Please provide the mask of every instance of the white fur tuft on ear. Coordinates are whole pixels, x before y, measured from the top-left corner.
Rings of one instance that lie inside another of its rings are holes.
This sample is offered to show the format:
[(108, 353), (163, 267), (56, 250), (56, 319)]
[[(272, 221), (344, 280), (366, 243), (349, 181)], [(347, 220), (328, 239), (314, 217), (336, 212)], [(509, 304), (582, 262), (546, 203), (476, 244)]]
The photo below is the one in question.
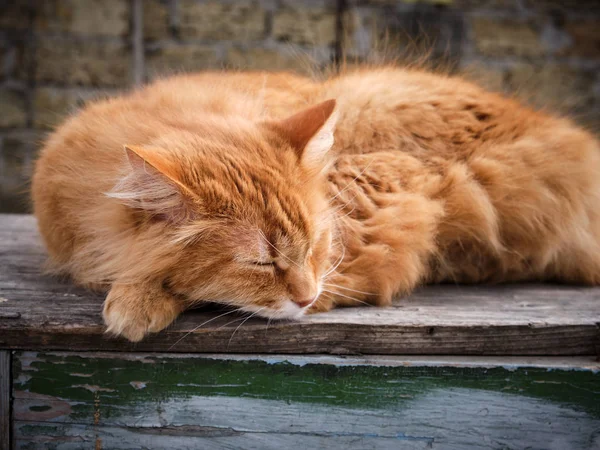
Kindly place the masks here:
[(322, 167), (327, 161), (326, 155), (334, 143), (334, 132), (338, 115), (336, 108), (336, 100), (330, 99), (299, 112), (276, 124), (277, 128), (283, 137), (289, 142), (296, 153), (299, 161), (304, 167), (312, 169)]
[(324, 124), (308, 142), (302, 154), (301, 161), (304, 166), (311, 167), (318, 165), (322, 165), (324, 160), (326, 160), (326, 155), (331, 149), (335, 141), (334, 136), (335, 127), (338, 119), (338, 113), (337, 110), (332, 113)]
[(143, 158), (130, 148), (126, 146), (125, 150), (129, 164), (128, 172), (107, 195), (120, 201), (128, 207), (144, 211), (153, 216), (172, 221), (181, 221), (190, 215), (189, 204), (177, 183), (172, 180), (147, 162)]

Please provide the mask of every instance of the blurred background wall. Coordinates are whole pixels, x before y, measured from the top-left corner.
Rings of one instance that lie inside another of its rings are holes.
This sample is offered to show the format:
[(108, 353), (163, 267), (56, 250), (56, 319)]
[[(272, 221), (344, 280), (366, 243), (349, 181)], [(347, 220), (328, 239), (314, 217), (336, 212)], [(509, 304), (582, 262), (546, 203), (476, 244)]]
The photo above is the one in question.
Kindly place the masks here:
[(448, 70), (462, 72), (489, 88), (518, 95), (535, 106), (560, 110), (594, 131), (600, 130), (600, 0), (403, 0), (43, 0), (0, 0), (0, 212), (28, 212), (27, 188), (33, 159), (46, 132), (91, 98), (116, 93), (159, 76), (184, 71), (227, 68), (307, 71), (342, 61), (378, 60), (382, 54), (410, 61), (427, 54), (429, 61)]

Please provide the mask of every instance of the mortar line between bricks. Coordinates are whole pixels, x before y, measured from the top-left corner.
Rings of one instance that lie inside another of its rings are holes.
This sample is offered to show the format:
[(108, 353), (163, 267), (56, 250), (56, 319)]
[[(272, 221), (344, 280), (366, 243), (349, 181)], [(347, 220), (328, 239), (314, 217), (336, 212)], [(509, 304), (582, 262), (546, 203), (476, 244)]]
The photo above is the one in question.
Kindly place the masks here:
[(343, 43), (345, 30), (344, 21), (344, 16), (348, 7), (347, 0), (336, 0), (336, 12), (335, 33), (334, 62), (336, 69), (339, 69), (339, 66), (342, 61), (344, 57), (343, 53), (344, 53)]
[(143, 25), (143, 7), (142, 0), (132, 0), (132, 42), (133, 64), (133, 81), (135, 85), (141, 85), (144, 81), (144, 48)]
[(27, 91), (24, 95), (26, 110), (26, 124), (27, 128), (34, 128), (35, 116), (34, 98), (36, 90), (36, 82), (37, 62), (36, 58), (38, 49), (38, 41), (34, 26), (37, 12), (34, 6), (34, 0), (30, 0), (28, 4), (28, 16), (29, 24), (25, 41), (26, 41), (25, 45), (29, 54), (28, 58), (25, 58), (25, 63), (27, 74), (25, 78), (26, 79)]

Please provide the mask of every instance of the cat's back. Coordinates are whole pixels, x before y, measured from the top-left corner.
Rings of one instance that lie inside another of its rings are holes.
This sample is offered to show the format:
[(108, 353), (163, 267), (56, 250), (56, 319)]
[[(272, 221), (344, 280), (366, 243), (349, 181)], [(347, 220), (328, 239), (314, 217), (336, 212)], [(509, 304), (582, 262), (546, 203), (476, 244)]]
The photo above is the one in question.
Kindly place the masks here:
[(488, 91), (458, 76), (450, 76), (417, 69), (405, 69), (394, 67), (359, 68), (329, 79), (323, 85), (322, 98), (337, 98), (340, 116), (336, 136), (336, 146), (341, 153), (352, 154), (367, 153), (384, 150), (401, 150), (421, 157), (468, 154), (476, 146), (486, 145), (491, 141), (504, 142), (523, 134), (541, 124), (550, 123), (553, 119), (524, 106), (513, 99)]
[[(566, 118), (533, 109), (511, 98), (487, 91), (463, 79), (415, 70), (383, 68), (359, 70), (333, 78), (324, 84), (323, 97), (337, 97), (339, 105), (340, 117), (335, 137), (339, 159), (331, 178), (341, 187), (366, 172), (364, 179), (357, 182), (383, 186), (390, 183), (399, 194), (391, 202), (398, 202), (405, 190), (421, 195), (424, 205), (432, 198), (441, 199), (445, 206), (445, 216), (436, 238), (442, 254), (446, 255), (440, 270), (432, 279), (474, 281), (494, 278), (504, 280), (548, 276), (597, 283), (597, 241), (600, 234), (598, 203), (600, 199), (600, 144), (593, 135)], [(366, 190), (364, 202), (368, 207), (379, 194)], [(356, 189), (357, 195), (362, 195), (362, 189)]]

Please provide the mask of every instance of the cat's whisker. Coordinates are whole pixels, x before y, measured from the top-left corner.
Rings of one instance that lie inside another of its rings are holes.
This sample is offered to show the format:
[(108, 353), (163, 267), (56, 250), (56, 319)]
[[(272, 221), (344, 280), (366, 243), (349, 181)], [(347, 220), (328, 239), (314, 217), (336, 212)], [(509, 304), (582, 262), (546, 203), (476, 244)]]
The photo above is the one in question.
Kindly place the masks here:
[[(336, 213), (341, 210), (345, 208), (347, 206), (356, 198), (358, 194), (354, 194), (349, 200), (341, 204), (336, 209), (332, 210), (332, 213)], [(331, 205), (331, 200), (330, 203)]]
[(342, 210), (352, 203), (354, 201), (358, 194), (354, 194), (352, 197), (348, 198), (340, 198), (336, 201), (335, 199), (331, 199), (328, 203), (330, 207), (337, 205), (335, 210), (332, 210), (334, 214)]
[(342, 211), (346, 208), (347, 204), (347, 203), (345, 204), (329, 210), (329, 214), (332, 216), (334, 216), (338, 213)]
[[(232, 320), (217, 328), (216, 329), (217, 331), (230, 325), (236, 322), (247, 319), (257, 313), (252, 313), (243, 309), (244, 308), (239, 308), (236, 310), (244, 314), (242, 317)], [(246, 315), (250, 313), (250, 316)], [(265, 308), (261, 308), (261, 311), (263, 309)]]
[(265, 337), (268, 330), (269, 326), (273, 318), (274, 317), (269, 317), (267, 323), (265, 330)]
[(370, 166), (372, 164), (373, 160), (371, 160), (352, 181), (351, 181), (340, 191), (330, 199), (330, 203), (332, 201), (344, 192), (359, 178), (360, 178)]
[(323, 292), (327, 292), (331, 294), (343, 297), (351, 300), (364, 305), (369, 306), (373, 306), (372, 304), (368, 303), (350, 296), (337, 292), (331, 291), (324, 289), (323, 288)]
[(257, 314), (261, 311), (265, 309), (266, 309), (266, 307), (262, 307), (257, 310), (248, 317), (241, 323), (237, 327), (232, 334), (228, 342), (227, 347), (228, 348), (234, 336), (240, 327), (245, 323), (251, 318)]
[(354, 292), (367, 295), (376, 295), (375, 293), (367, 292), (349, 288), (334, 284), (328, 283), (322, 283), (326, 286), (336, 287), (337, 288)]
[(338, 268), (341, 263), (342, 263), (345, 256), (345, 247), (342, 247), (342, 254), (341, 256), (334, 266), (322, 276), (322, 279), (326, 279), (327, 277), (328, 276)]
[(343, 261), (343, 256), (342, 256), (335, 266), (334, 266), (327, 272), (323, 275), (322, 279), (324, 280), (328, 278), (331, 274), (336, 272), (337, 269)]
[(341, 216), (334, 216), (335, 220), (340, 220), (347, 217), (355, 211), (356, 207), (356, 205), (354, 205), (351, 210), (347, 213)]
[(236, 309), (229, 311), (212, 318), (204, 322), (192, 329), (170, 346), (168, 350), (169, 350), (173, 349), (176, 345), (184, 339), (190, 334), (196, 331), (203, 326), (219, 318), (232, 313), (239, 311), (239, 309)]
[[(335, 208), (329, 210), (329, 214), (332, 218), (336, 218), (338, 213), (342, 212), (343, 210), (347, 208), (347, 207), (353, 199), (352, 199), (347, 202)], [(355, 207), (355, 205), (351, 205), (354, 207)]]
[[(245, 320), (249, 317), (248, 315), (244, 315), (244, 316), (235, 319), (228, 322), (221, 326), (216, 329), (216, 331), (220, 330), (232, 324), (240, 321)], [(251, 313), (245, 312), (246, 314), (250, 314)]]

